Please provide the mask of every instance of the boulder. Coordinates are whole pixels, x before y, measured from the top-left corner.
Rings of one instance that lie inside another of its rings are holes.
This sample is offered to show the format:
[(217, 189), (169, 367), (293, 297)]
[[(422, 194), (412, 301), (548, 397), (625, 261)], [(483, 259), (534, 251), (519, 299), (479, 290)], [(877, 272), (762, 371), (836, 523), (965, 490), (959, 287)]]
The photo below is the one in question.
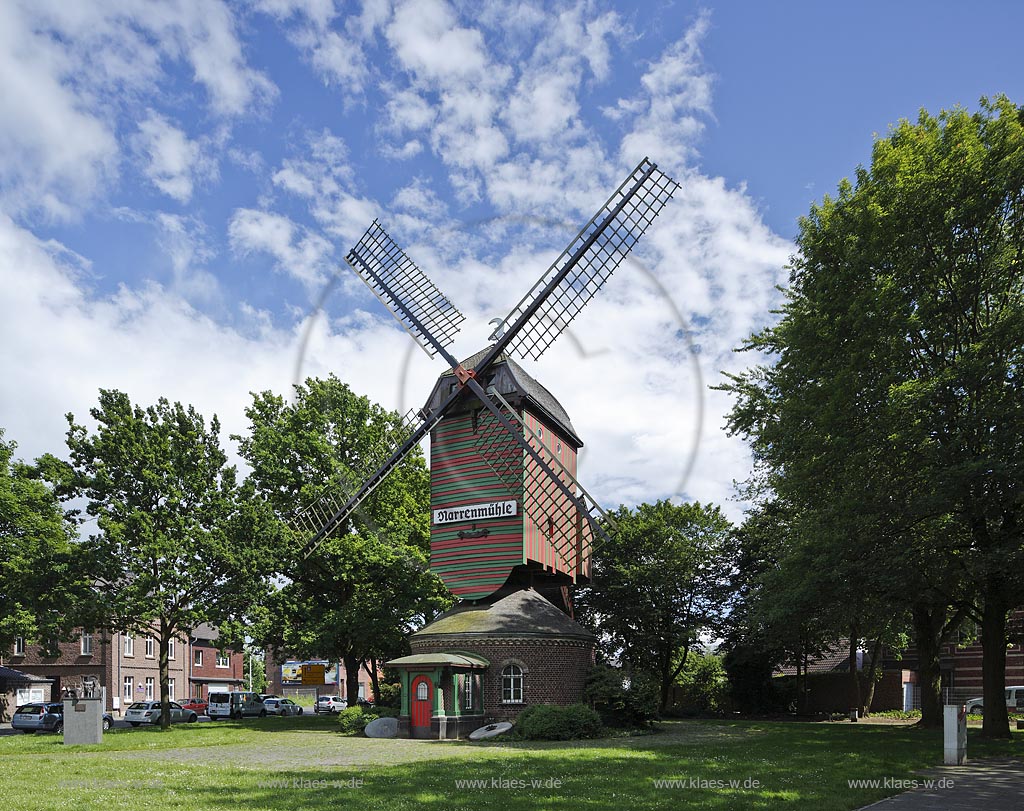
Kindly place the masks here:
[(393, 717), (380, 717), (368, 723), (364, 730), (367, 737), (376, 738), (393, 738), (397, 736), (398, 728), (398, 719)]

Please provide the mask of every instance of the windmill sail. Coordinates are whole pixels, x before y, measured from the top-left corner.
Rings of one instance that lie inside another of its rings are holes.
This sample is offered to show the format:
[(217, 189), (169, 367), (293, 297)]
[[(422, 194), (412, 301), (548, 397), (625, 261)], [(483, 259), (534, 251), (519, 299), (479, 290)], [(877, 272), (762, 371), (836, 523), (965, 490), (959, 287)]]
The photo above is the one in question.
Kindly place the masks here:
[(559, 552), (579, 558), (581, 549), (590, 544), (594, 533), (607, 537), (593, 514), (602, 511), (567, 471), (545, 458), (545, 451), (529, 440), (515, 412), (505, 413), (476, 381), (507, 347), (521, 355), (539, 358), (611, 276), (679, 186), (645, 157), (498, 328), (503, 332), (472, 371), (464, 369), (446, 348), (454, 339), (465, 317), (403, 252), (376, 220), (346, 256), (347, 262), (431, 358), (438, 353), (450, 364), (460, 383), (429, 415), (420, 414), (420, 426), (394, 439), (391, 454), (368, 474), (376, 460), (360, 473), (353, 471), (352, 482), (363, 480), (358, 486), (329, 489), (295, 517), (294, 527), (313, 536), (306, 548), (306, 555), (340, 526), (462, 396), (464, 387), (478, 398), (500, 428), (523, 450), (532, 474), (522, 488), (532, 487), (538, 517), (546, 519), (549, 537), (555, 537), (555, 521), (561, 531), (576, 525), (577, 549)]
[(466, 318), (393, 240), (375, 219), (362, 237), (346, 256), (346, 261), (423, 349), (432, 357), (438, 352), (438, 346), (449, 346)]
[(492, 334), (491, 338), (521, 357), (539, 358), (595, 295), (621, 263), (678, 188), (678, 184), (645, 158), (623, 182), (498, 327), (509, 331), (503, 336)]
[(330, 484), (292, 518), (290, 523), (293, 531), (308, 539), (303, 555), (306, 559), (321, 542), (341, 527), (360, 505), (412, 451), (423, 437), (441, 420), (443, 414), (439, 413), (425, 419), (416, 410), (410, 410), (359, 463), (358, 467), (344, 470), (339, 481)]
[[(545, 537), (554, 551), (571, 570), (577, 570), (589, 555), (592, 535), (596, 532), (602, 539), (607, 537), (605, 527), (614, 532), (615, 522), (580, 484), (569, 470), (533, 432), (528, 430), (518, 412), (495, 390), (490, 395), (499, 402), (502, 412), (519, 430), (541, 459), (528, 459), (524, 477), (521, 471), (522, 458), (517, 459), (510, 451), (517, 448), (516, 440), (509, 436), (496, 420), (480, 420), (480, 430), (474, 437), (477, 451), (511, 494), (520, 497), (524, 508), (539, 533)], [(575, 497), (570, 499), (555, 483), (556, 478), (564, 484)], [(598, 523), (599, 518), (604, 520), (604, 526)]]

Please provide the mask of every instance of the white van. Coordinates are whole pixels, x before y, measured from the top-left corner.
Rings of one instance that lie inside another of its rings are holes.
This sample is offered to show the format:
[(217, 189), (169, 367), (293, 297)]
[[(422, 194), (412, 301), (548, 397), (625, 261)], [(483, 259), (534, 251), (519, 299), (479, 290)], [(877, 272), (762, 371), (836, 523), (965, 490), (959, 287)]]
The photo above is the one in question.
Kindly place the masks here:
[(266, 717), (266, 709), (259, 695), (253, 692), (231, 691), (233, 692), (211, 692), (208, 697), (208, 706), (207, 713), (212, 720), (217, 720), (222, 718), (239, 719), (256, 716), (261, 717)]

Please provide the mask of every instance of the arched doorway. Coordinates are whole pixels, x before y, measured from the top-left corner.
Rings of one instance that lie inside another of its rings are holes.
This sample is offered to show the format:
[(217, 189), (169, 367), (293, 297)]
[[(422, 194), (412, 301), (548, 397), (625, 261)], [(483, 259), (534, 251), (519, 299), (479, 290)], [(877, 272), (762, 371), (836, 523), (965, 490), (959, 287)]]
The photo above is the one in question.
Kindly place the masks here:
[(410, 724), (412, 737), (431, 737), (431, 721), (433, 705), (433, 685), (429, 676), (421, 675), (415, 678), (411, 685), (411, 717)]

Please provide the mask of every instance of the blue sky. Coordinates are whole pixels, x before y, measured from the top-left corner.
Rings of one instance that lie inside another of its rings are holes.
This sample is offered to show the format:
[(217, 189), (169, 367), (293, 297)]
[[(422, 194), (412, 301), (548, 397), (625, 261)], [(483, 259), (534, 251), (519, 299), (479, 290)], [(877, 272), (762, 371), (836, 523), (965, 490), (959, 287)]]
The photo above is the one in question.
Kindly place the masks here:
[[(165, 395), (219, 415), (227, 433), (246, 430), (242, 411), (252, 390), (287, 391), (297, 375), (333, 373), (391, 409), (419, 405), (442, 366), (418, 351), (342, 262), (348, 248), (375, 216), (468, 317), (455, 352), (465, 357), (484, 345), (490, 318), (505, 315), (634, 164), (647, 154), (683, 185), (638, 250), (555, 349), (527, 367), (563, 401), (586, 445), (583, 483), (611, 506), (670, 496), (722, 502), (738, 517), (731, 484), (750, 471), (746, 447), (720, 430), (729, 401), (706, 387), (755, 359), (731, 350), (770, 319), (799, 216), (870, 156), (871, 139), (897, 120), (1002, 92), (1024, 103), (1018, 37), (1024, 15), (1018, 3), (709, 3), (669, 2), (461, 3), (444, 0), (327, 0), (28, 2), (0, 3), (0, 335), (0, 424), (26, 457), (61, 450), (67, 410), (83, 420), (100, 386), (122, 388), (143, 404)], [(328, 290), (323, 313), (312, 306)]]

